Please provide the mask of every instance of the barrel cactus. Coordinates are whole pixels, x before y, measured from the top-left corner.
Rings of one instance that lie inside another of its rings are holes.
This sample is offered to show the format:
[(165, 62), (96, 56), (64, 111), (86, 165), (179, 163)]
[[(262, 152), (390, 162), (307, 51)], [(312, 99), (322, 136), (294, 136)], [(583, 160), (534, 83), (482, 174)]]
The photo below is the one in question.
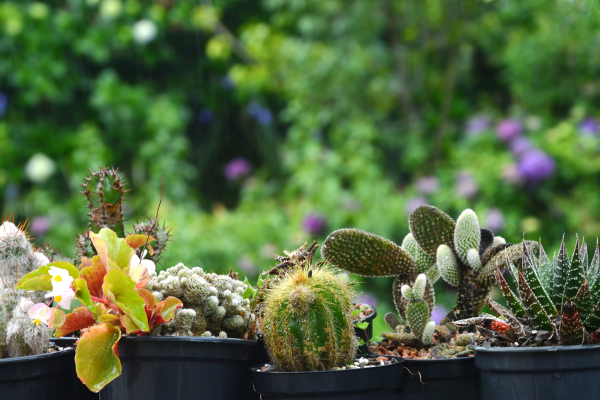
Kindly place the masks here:
[(205, 273), (201, 267), (187, 268), (184, 264), (180, 263), (158, 274), (152, 273), (152, 279), (146, 284), (146, 289), (152, 291), (157, 300), (172, 296), (182, 300), (184, 307), (177, 312), (174, 320), (167, 324), (159, 325), (152, 331), (152, 335), (202, 336), (222, 336), (238, 338), (248, 338), (250, 328), (253, 324), (255, 316), (251, 309), (250, 301), (243, 296), (249, 285), (229, 276), (213, 273)]
[[(405, 237), (401, 246), (379, 236), (354, 229), (343, 229), (332, 232), (322, 245), (322, 255), (332, 265), (358, 275), (377, 277), (393, 276), (397, 277), (393, 285), (393, 291), (396, 308), (404, 323), (391, 315), (385, 319), (406, 342), (414, 341), (418, 344), (428, 346), (433, 324), (429, 322), (435, 303), (433, 285), (441, 277), (452, 286), (458, 286), (458, 296), (456, 305), (440, 323), (445, 327), (438, 336), (450, 338), (448, 330), (453, 332), (457, 329), (451, 322), (460, 319), (477, 316), (481, 312), (488, 294), (494, 282), (493, 272), (497, 266), (504, 269), (508, 260), (515, 262), (522, 256), (520, 251), (515, 251), (513, 247), (487, 229), (481, 229), (476, 214), (470, 209), (465, 210), (456, 221), (433, 206), (420, 206), (409, 217), (410, 233)], [(407, 309), (411, 303), (419, 303), (419, 313), (408, 313)], [(412, 297), (415, 293), (422, 295), (418, 301)], [(412, 330), (414, 336), (405, 335)]]
[(533, 249), (524, 242), (518, 247), (522, 255), (522, 261), (517, 263), (509, 263), (510, 272), (517, 289), (517, 295), (512, 291), (502, 273), (501, 268), (495, 271), (496, 279), (506, 301), (508, 308), (488, 299), (490, 307), (496, 316), (485, 314), (480, 317), (456, 321), (456, 325), (461, 326), (476, 325), (479, 332), (494, 344), (513, 346), (533, 346), (559, 344), (568, 345), (590, 343), (600, 343), (600, 279), (599, 274), (600, 252), (597, 244), (593, 260), (588, 262), (587, 246), (584, 241), (580, 244), (578, 239), (570, 259), (563, 239), (559, 252), (550, 260), (540, 243), (537, 258)]
[(335, 274), (324, 264), (312, 266), (306, 262), (289, 271), (267, 294), (264, 303), (264, 315), (263, 319), (264, 339), (270, 359), (278, 371), (316, 371), (327, 370), (345, 365), (355, 359), (358, 343), (352, 322), (352, 293), (345, 279)]

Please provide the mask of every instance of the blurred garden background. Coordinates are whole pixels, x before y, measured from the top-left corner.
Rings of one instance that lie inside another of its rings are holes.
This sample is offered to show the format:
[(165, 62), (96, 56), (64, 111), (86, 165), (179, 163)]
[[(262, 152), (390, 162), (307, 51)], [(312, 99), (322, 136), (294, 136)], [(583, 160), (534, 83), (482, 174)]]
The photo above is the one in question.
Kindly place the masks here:
[[(572, 0), (485, 1), (299, 0), (55, 0), (43, 2), (5, 1), (0, 4), (0, 214), (27, 224), (38, 245), (47, 242), (66, 258), (73, 256), (76, 235), (87, 226), (86, 200), (80, 194), (83, 178), (100, 166), (114, 166), (123, 172), (132, 190), (124, 212), (130, 225), (145, 215), (154, 216), (162, 193), (159, 218), (172, 228), (173, 238), (159, 267), (165, 269), (178, 263), (226, 272), (231, 268), (252, 280), (275, 264), (272, 257), (345, 227), (360, 228), (400, 243), (408, 230), (407, 215), (420, 204), (432, 204), (456, 218), (463, 209), (471, 208), (479, 215), (480, 223), (510, 241), (541, 238), (549, 255), (557, 250), (564, 232), (572, 248), (576, 232), (593, 246), (600, 231), (600, 8), (595, 2)], [(391, 279), (360, 279), (362, 295), (385, 312), (392, 308)], [(439, 307), (452, 308), (456, 292), (440, 280), (436, 284)]]

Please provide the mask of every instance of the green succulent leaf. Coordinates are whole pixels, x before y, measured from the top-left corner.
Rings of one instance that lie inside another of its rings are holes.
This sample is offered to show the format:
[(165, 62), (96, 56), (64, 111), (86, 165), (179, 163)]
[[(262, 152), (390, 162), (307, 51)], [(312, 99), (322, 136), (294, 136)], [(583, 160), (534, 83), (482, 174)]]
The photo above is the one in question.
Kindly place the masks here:
[(564, 237), (563, 237), (558, 256), (555, 262), (552, 295), (552, 300), (555, 306), (562, 311), (563, 301), (563, 297), (564, 295), (566, 282), (569, 274), (570, 262), (565, 246)]
[(560, 338), (563, 344), (570, 345), (578, 345), (583, 343), (584, 337), (584, 328), (578, 310), (571, 300), (568, 299), (563, 306), (563, 310), (559, 333)]
[(554, 271), (554, 265), (548, 257), (540, 241), (539, 246), (539, 268), (541, 284), (546, 288), (547, 293), (551, 295), (552, 291)]
[(468, 262), (468, 253), (470, 249), (475, 249), (478, 253), (481, 237), (481, 232), (477, 216), (471, 209), (466, 209), (460, 215), (456, 222), (454, 236), (454, 247), (458, 255), (464, 264)]
[(432, 257), (436, 256), (437, 249), (441, 244), (445, 244), (452, 248), (454, 245), (454, 235), (456, 224), (453, 219), (443, 212), (432, 206), (424, 205), (426, 206), (420, 206), (412, 212), (409, 218), (409, 223), (410, 231), (419, 245), (426, 253)]
[(497, 283), (499, 287), (508, 306), (516, 317), (524, 317), (526, 314), (525, 310), (521, 304), (508, 285), (501, 272), (498, 268), (494, 273), (496, 277)]
[(341, 229), (331, 233), (322, 245), (321, 251), (324, 258), (333, 265), (349, 272), (364, 276), (417, 276), (418, 268), (414, 259), (404, 250), (394, 243), (382, 237), (355, 229)]
[(554, 306), (549, 295), (541, 283), (537, 272), (532, 263), (533, 261), (530, 253), (524, 241), (522, 247), (524, 253), (520, 270), (522, 272), (525, 279), (535, 296), (546, 313), (546, 314), (556, 316), (558, 315), (558, 311)]
[(580, 251), (579, 246), (579, 241), (577, 240), (576, 244), (569, 268), (565, 286), (565, 290), (563, 298), (567, 298), (572, 299), (576, 296), (583, 283), (585, 279), (585, 268), (583, 265)]
[(586, 320), (593, 310), (595, 304), (590, 293), (587, 281), (586, 279), (583, 284), (580, 288), (576, 296), (573, 300), (573, 302), (579, 313), (582, 320)]
[(540, 329), (548, 331), (552, 331), (552, 323), (548, 315), (544, 310), (533, 292), (529, 286), (522, 273), (519, 270), (518, 274), (519, 284), (519, 295), (528, 318), (532, 326), (536, 329)]

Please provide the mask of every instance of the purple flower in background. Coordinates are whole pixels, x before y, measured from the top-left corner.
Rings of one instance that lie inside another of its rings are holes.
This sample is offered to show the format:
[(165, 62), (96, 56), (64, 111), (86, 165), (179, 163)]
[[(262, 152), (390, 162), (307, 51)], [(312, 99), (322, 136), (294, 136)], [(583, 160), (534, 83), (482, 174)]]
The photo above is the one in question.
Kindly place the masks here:
[(519, 157), (525, 153), (533, 149), (533, 145), (530, 140), (524, 137), (517, 137), (509, 143), (509, 147), (511, 152), (514, 156)]
[(373, 295), (372, 294), (367, 292), (364, 292), (360, 294), (356, 300), (356, 303), (361, 303), (370, 305), (376, 308), (378, 303), (377, 298)]
[(426, 198), (422, 197), (416, 197), (411, 199), (407, 202), (405, 212), (406, 210), (407, 215), (410, 215), (414, 210), (420, 206), (429, 204), (428, 200)]
[(523, 181), (523, 177), (520, 172), (516, 164), (512, 163), (504, 167), (502, 171), (502, 178), (506, 183), (513, 184), (518, 184)]
[(505, 119), (498, 124), (496, 128), (496, 132), (499, 139), (503, 141), (510, 141), (518, 136), (522, 133), (523, 128), (521, 122), (515, 119)]
[(503, 213), (497, 208), (490, 208), (487, 212), (485, 219), (486, 225), (487, 228), (494, 232), (499, 231), (504, 227), (505, 222)]
[(8, 102), (8, 98), (6, 94), (2, 93), (0, 93), (0, 117), (1, 117), (5, 114), (6, 108)]
[(304, 228), (309, 234), (317, 236), (321, 234), (325, 230), (327, 223), (326, 219), (322, 216), (318, 214), (310, 213), (304, 218), (303, 225)]
[(439, 304), (436, 304), (432, 313), (432, 319), (438, 326), (440, 322), (447, 314), (448, 312), (449, 311)]
[(439, 189), (439, 181), (436, 177), (432, 176), (426, 176), (416, 181), (415, 185), (418, 191), (424, 194), (431, 194), (437, 192)]
[(242, 177), (246, 175), (250, 172), (252, 168), (250, 163), (244, 158), (239, 157), (235, 158), (225, 165), (224, 172), (225, 177), (229, 180), (235, 180)]
[(271, 111), (267, 108), (262, 107), (258, 102), (252, 101), (247, 107), (247, 111), (249, 115), (256, 119), (261, 125), (267, 125), (271, 124), (273, 117)]
[(579, 130), (581, 135), (584, 136), (597, 136), (600, 129), (600, 127), (597, 119), (595, 118), (586, 118), (586, 119), (582, 121), (579, 125)]
[(30, 225), (30, 229), (32, 233), (35, 237), (40, 237), (44, 235), (49, 229), (51, 225), (51, 221), (49, 217), (45, 216), (39, 216), (41, 217), (36, 217), (32, 220)]
[(221, 81), (221, 87), (227, 90), (231, 90), (235, 89), (235, 85), (233, 81), (227, 76), (224, 76)]
[(455, 190), (457, 195), (464, 198), (469, 199), (473, 197), (477, 193), (478, 189), (476, 181), (470, 173), (465, 171), (459, 171), (455, 177)]
[(555, 169), (555, 160), (546, 153), (539, 149), (535, 149), (524, 153), (517, 165), (518, 170), (523, 177), (529, 181), (536, 182), (543, 180), (551, 176)]
[(198, 115), (198, 120), (203, 124), (208, 124), (212, 121), (213, 117), (213, 114), (211, 110), (209, 109), (202, 109)]
[(468, 135), (475, 136), (480, 134), (487, 130), (491, 128), (491, 121), (489, 117), (481, 116), (476, 116), (471, 118), (467, 121), (466, 130)]

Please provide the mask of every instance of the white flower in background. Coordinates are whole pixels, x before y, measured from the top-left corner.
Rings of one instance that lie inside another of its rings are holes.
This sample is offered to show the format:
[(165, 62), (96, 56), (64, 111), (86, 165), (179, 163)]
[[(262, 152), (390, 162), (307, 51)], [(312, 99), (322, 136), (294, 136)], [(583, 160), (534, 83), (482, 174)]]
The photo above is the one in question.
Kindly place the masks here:
[(146, 19), (142, 19), (134, 24), (132, 28), (132, 34), (135, 42), (139, 44), (144, 45), (154, 40), (157, 34), (157, 28), (154, 22), (150, 20)]
[(135, 253), (132, 257), (130, 261), (130, 268), (132, 268), (140, 265), (146, 268), (146, 269), (149, 274), (156, 273), (156, 267), (154, 262), (148, 259), (144, 259), (147, 253), (147, 250), (144, 250), (141, 255), (141, 260)]
[(19, 230), (14, 223), (7, 221), (6, 221), (1, 225), (0, 226), (0, 238), (5, 237), (11, 235), (18, 234)]
[(49, 320), (52, 315), (52, 309), (43, 303), (39, 303), (32, 306), (28, 311), (28, 315), (33, 319), (34, 319), (33, 323), (34, 323), (38, 326), (42, 323), (48, 325)]
[(120, 0), (103, 0), (101, 4), (99, 9), (100, 13), (104, 18), (108, 19), (112, 19), (118, 16), (122, 11), (123, 6)]
[(32, 181), (36, 183), (42, 183), (47, 179), (54, 173), (56, 168), (54, 161), (44, 154), (40, 153), (37, 153), (28, 161), (25, 168), (25, 172), (28, 178)]

